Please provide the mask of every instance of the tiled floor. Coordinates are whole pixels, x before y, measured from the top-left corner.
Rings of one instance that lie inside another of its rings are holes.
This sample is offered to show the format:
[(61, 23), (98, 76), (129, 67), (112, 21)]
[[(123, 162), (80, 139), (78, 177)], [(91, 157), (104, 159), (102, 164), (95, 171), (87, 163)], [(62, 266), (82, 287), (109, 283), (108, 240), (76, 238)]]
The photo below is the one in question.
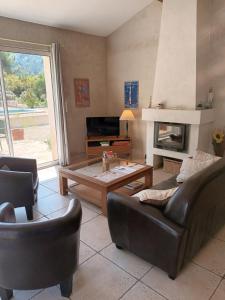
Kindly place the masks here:
[[(74, 285), (71, 300), (112, 300), (116, 299), (129, 300), (161, 300), (165, 299), (174, 300), (225, 300), (225, 228), (223, 228), (181, 273), (175, 281), (169, 279), (166, 273), (126, 251), (116, 249), (111, 240), (106, 219), (98, 208), (86, 202), (82, 202), (83, 214), (81, 229), (80, 262), (80, 266), (74, 277)], [(43, 221), (50, 218), (54, 218), (64, 213), (72, 196), (63, 197), (58, 194), (58, 183), (56, 173), (53, 168), (47, 171), (44, 170), (40, 172), (40, 176), (41, 182), (39, 190), (39, 199), (35, 209), (35, 219), (39, 221)], [(43, 290), (31, 291), (14, 291), (14, 300), (26, 300), (30, 299), (39, 300), (61, 300), (67, 298), (61, 298), (58, 286)], [(22, 207), (16, 211), (18, 222), (26, 220), (25, 212)], [(156, 183), (168, 177), (167, 174), (157, 171), (154, 177)]]

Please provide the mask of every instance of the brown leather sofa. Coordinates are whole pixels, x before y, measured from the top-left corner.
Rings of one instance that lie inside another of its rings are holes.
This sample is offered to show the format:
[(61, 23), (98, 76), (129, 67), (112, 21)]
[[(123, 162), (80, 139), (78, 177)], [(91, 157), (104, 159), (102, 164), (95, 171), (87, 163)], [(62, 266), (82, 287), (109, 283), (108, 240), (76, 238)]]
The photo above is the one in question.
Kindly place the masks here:
[[(14, 207), (25, 207), (27, 215), (28, 220), (33, 220), (33, 206), (36, 200), (37, 201), (38, 182), (37, 164), (35, 159), (20, 158), (12, 157), (8, 157), (2, 156), (0, 159), (0, 203), (8, 202), (12, 203)], [(8, 170), (4, 168), (10, 169)]]
[(80, 233), (80, 227), (82, 212), (79, 200), (72, 200), (66, 214), (59, 218), (41, 222), (15, 223), (15, 216), (12, 204), (1, 204), (0, 209), (0, 296), (2, 300), (9, 300), (13, 295), (13, 289), (22, 290), (26, 290), (41, 289), (60, 284), (61, 294), (65, 297), (69, 297), (72, 292), (72, 285), (73, 275), (78, 265)]
[[(160, 209), (150, 205), (140, 203), (139, 199), (134, 197), (125, 196), (115, 193), (109, 193), (108, 198), (108, 221), (112, 240), (118, 248), (126, 249), (130, 251), (156, 266), (167, 272), (170, 278), (175, 279), (177, 275), (187, 261), (189, 261), (199, 250), (225, 223), (225, 159), (222, 159), (211, 166), (189, 178), (170, 199), (166, 206)], [(175, 177), (153, 188), (160, 189), (166, 189), (177, 185)]]

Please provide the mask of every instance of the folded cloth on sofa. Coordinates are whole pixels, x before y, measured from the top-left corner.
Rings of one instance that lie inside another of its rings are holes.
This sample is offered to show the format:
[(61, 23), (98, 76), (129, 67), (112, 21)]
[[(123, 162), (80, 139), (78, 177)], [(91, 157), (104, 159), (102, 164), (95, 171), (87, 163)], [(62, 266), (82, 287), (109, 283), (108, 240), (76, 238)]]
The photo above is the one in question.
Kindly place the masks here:
[(9, 171), (10, 171), (10, 169), (5, 163), (1, 168), (0, 166), (0, 170)]
[(165, 190), (161, 190), (147, 189), (141, 191), (133, 195), (133, 197), (138, 197), (140, 200), (140, 202), (146, 203), (158, 206), (162, 206), (165, 205), (177, 190), (180, 187), (176, 187), (169, 189)]

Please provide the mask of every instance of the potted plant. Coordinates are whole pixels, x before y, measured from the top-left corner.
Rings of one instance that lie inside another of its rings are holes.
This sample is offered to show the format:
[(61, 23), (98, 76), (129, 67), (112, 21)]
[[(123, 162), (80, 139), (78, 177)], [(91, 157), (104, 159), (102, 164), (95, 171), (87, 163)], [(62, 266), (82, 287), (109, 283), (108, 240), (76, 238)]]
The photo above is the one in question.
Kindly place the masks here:
[(214, 149), (215, 155), (222, 157), (223, 157), (225, 149), (225, 135), (224, 130), (219, 129), (215, 129), (212, 136), (212, 142)]

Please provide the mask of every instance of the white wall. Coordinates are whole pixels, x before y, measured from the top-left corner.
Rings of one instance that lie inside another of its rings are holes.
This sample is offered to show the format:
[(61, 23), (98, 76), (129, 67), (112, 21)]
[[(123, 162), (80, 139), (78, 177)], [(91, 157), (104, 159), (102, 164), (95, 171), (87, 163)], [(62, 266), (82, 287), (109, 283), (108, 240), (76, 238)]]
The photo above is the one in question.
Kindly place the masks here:
[(153, 103), (164, 102), (167, 107), (178, 107), (188, 109), (195, 109), (196, 103), (196, 38), (197, 16), (197, 0), (163, 0), (163, 7), (159, 45), (157, 60), (156, 73), (153, 94)]
[(138, 109), (134, 111), (136, 119), (130, 126), (134, 149), (133, 153), (133, 157), (144, 158), (146, 146), (146, 123), (141, 121), (141, 108), (148, 107), (150, 97), (152, 94), (155, 72), (158, 44), (162, 4), (158, 1), (155, 0), (147, 7), (122, 26), (107, 38), (107, 108), (109, 115), (120, 115), (124, 107), (124, 82), (131, 80), (139, 80), (139, 105)]
[(225, 0), (212, 0), (212, 10), (211, 19), (212, 23), (211, 38), (211, 66), (210, 70), (212, 85), (215, 91), (215, 98), (216, 118), (215, 127), (225, 128)]
[(211, 87), (210, 68), (211, 43), (211, 34), (212, 12), (212, 0), (198, 0), (197, 7), (197, 62), (196, 95), (196, 102), (197, 104), (206, 102), (208, 97), (208, 92)]

